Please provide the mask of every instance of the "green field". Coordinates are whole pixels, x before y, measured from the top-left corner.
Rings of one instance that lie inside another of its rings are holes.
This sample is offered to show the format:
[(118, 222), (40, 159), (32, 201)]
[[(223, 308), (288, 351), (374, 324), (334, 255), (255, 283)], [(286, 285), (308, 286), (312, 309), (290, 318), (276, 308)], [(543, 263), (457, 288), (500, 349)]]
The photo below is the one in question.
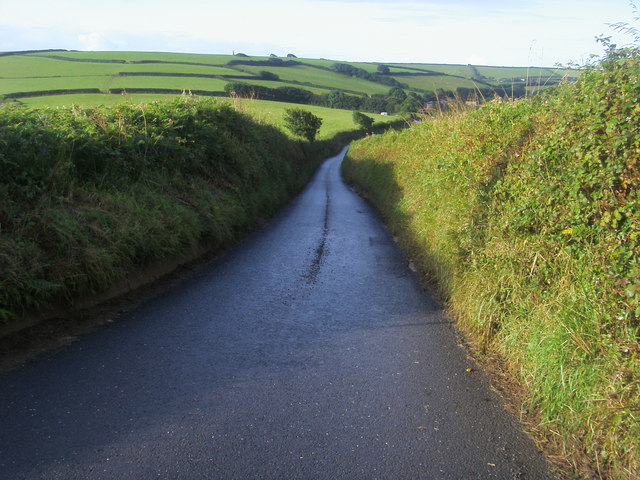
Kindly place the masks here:
[(432, 64), (394, 64), (389, 65), (394, 67), (391, 73), (395, 73), (397, 68), (407, 71), (417, 72), (421, 71), (428, 72), (436, 72), (448, 76), (465, 78), (469, 79), (477, 76), (475, 70), (488, 81), (501, 83), (505, 80), (520, 80), (541, 78), (546, 80), (549, 79), (561, 80), (564, 76), (573, 77), (577, 77), (578, 73), (574, 70), (562, 68), (524, 67), (477, 66), (464, 65)]
[[(578, 76), (572, 71), (541, 68), (472, 66), (461, 65), (389, 63), (390, 73), (382, 78), (377, 72), (379, 64), (358, 62), (338, 62), (326, 59), (310, 59), (236, 56), (232, 55), (143, 52), (105, 52), (44, 51), (0, 55), (0, 101), (17, 101), (33, 105), (57, 105), (89, 101), (92, 105), (98, 97), (94, 95), (81, 95), (80, 89), (95, 89), (104, 93), (120, 93), (120, 89), (133, 89), (136, 95), (145, 93), (157, 100), (161, 90), (171, 90), (171, 96), (180, 91), (222, 92), (229, 82), (241, 82), (266, 88), (291, 87), (307, 90), (316, 96), (312, 104), (329, 105), (322, 100), (331, 90), (358, 96), (363, 104), (371, 96), (388, 96), (392, 86), (400, 86), (419, 103), (425, 94), (439, 90), (449, 92), (452, 96), (458, 88), (476, 88), (476, 81), (470, 80), (480, 74), (482, 86), (503, 85), (529, 78), (536, 84), (556, 83), (563, 75)], [(336, 63), (347, 64), (362, 70), (356, 75), (341, 74), (332, 69)], [(402, 110), (396, 103), (388, 106), (368, 107), (370, 112)], [(126, 96), (103, 96), (104, 103), (130, 100)], [(264, 79), (265, 72), (278, 76), (276, 81)], [(330, 104), (337, 108), (359, 109), (351, 106)], [(64, 92), (68, 98), (60, 99)]]
[[(185, 62), (217, 65), (221, 65), (238, 58), (231, 55), (205, 54), (192, 54), (161, 52), (115, 52), (111, 51), (95, 52), (83, 52), (74, 51), (70, 52), (45, 52), (29, 54), (30, 57), (40, 56), (49, 57), (64, 57), (73, 59), (120, 60), (125, 62), (148, 61), (161, 61), (178, 63)], [(256, 59), (265, 57), (251, 57)]]
[(316, 68), (306, 65), (296, 65), (298, 66), (285, 67), (243, 66), (239, 67), (242, 71), (256, 75), (261, 71), (267, 70), (277, 75), (282, 81), (295, 83), (298, 86), (306, 84), (362, 94), (383, 94), (387, 93), (390, 87), (358, 78), (345, 76), (335, 72)]
[(435, 72), (447, 75), (463, 77), (469, 77), (471, 73), (467, 65), (443, 64), (395, 64), (389, 64), (398, 68), (403, 68), (414, 72), (418, 71), (431, 72)]
[(446, 90), (454, 90), (459, 87), (474, 88), (477, 84), (473, 81), (468, 79), (445, 75), (415, 76), (396, 76), (394, 77), (402, 83), (406, 84), (411, 89), (416, 89), (434, 91), (439, 88)]
[(220, 91), (224, 91), (224, 87), (228, 82), (223, 79), (212, 78), (156, 76), (116, 76), (109, 79), (109, 88), (141, 88), (191, 90)]
[[(351, 111), (317, 106), (306, 106), (303, 108), (324, 120), (318, 135), (318, 139), (327, 139), (332, 137), (339, 132), (354, 130), (359, 128), (354, 124)], [(256, 100), (241, 100), (234, 102), (237, 107), (251, 114), (256, 120), (284, 128), (283, 116), (286, 109), (291, 108), (291, 104), (276, 102)], [(368, 114), (377, 123), (395, 121), (399, 118), (392, 116), (384, 116), (377, 114)]]
[(90, 107), (107, 106), (124, 103), (127, 104), (146, 104), (176, 98), (174, 96), (159, 94), (76, 94), (74, 95), (59, 95), (43, 96), (24, 98), (19, 101), (24, 104), (31, 107), (37, 107), (54, 106), (52, 107), (79, 105)]
[(110, 81), (116, 77), (95, 75), (97, 76), (77, 76), (34, 78), (4, 79), (0, 80), (0, 95), (5, 95), (20, 92), (30, 92), (66, 89), (96, 88), (102, 91), (106, 89)]
[(238, 79), (237, 81), (244, 83), (248, 83), (252, 85), (266, 87), (271, 88), (288, 87), (292, 87), (301, 88), (310, 92), (318, 94), (325, 94), (329, 93), (333, 89), (325, 88), (321, 88), (305, 85), (292, 85), (291, 83), (284, 81), (278, 81), (258, 80)]

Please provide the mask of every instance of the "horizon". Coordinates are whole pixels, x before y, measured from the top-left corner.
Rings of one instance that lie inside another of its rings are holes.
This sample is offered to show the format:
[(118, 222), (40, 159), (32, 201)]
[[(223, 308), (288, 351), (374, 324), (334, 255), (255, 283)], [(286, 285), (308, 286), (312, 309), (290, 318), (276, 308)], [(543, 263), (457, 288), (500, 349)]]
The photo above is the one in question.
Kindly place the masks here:
[(221, 1), (184, 0), (179, 8), (165, 0), (113, 0), (106, 10), (103, 3), (87, 0), (61, 0), (54, 5), (42, 0), (29, 0), (2, 7), (0, 19), (0, 51), (9, 52), (30, 50), (125, 51), (231, 55), (234, 51), (253, 56), (286, 56), (289, 52), (301, 58), (370, 63), (402, 63), (554, 68), (560, 65), (585, 65), (592, 57), (604, 53), (594, 38), (611, 36), (614, 44), (625, 45), (631, 38), (613, 30), (611, 24), (623, 22), (633, 25), (637, 14), (628, 0), (612, 0), (605, 5), (599, 0), (567, 0), (563, 2), (548, 0), (525, 0), (516, 4), (506, 0), (488, 0), (481, 2), (470, 0), (404, 0), (397, 2), (386, 0), (281, 0), (267, 5), (257, 0), (237, 0), (231, 5)]
[[(249, 58), (270, 58), (270, 55), (254, 55), (244, 52), (234, 52), (230, 53), (212, 52), (207, 53), (191, 52), (136, 50), (86, 50), (55, 48), (40, 49), (5, 51), (0, 50), (0, 56), (5, 55), (16, 55), (45, 52), (96, 53), (108, 54), (129, 53), (156, 54), (160, 55), (165, 54), (192, 55), (215, 56), (236, 56), (244, 54)], [(551, 69), (564, 69), (579, 68), (579, 67), (547, 65), (503, 65), (481, 64), (457, 63), (423, 62), (372, 61), (348, 60), (340, 60), (331, 58), (296, 56), (292, 59), (307, 60), (319, 60), (340, 62), (358, 64), (358, 63), (379, 65), (432, 65), (455, 66), (469, 66), (500, 68), (528, 68)], [(282, 55), (276, 55), (277, 58), (287, 58), (287, 54)]]

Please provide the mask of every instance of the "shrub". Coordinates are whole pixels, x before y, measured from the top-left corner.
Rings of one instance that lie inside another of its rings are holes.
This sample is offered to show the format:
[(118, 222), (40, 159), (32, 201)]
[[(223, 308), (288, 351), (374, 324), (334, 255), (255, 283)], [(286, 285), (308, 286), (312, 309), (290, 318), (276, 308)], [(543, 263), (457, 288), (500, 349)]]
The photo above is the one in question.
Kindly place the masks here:
[(373, 118), (370, 117), (358, 111), (353, 111), (353, 119), (356, 124), (367, 131), (370, 131), (372, 127), (374, 122)]
[(294, 134), (306, 138), (309, 142), (313, 142), (322, 124), (322, 119), (321, 119), (310, 112), (300, 109), (285, 109), (284, 122), (286, 127)]
[(277, 81), (279, 80), (279, 76), (278, 75), (268, 71), (259, 71), (259, 77), (263, 80)]

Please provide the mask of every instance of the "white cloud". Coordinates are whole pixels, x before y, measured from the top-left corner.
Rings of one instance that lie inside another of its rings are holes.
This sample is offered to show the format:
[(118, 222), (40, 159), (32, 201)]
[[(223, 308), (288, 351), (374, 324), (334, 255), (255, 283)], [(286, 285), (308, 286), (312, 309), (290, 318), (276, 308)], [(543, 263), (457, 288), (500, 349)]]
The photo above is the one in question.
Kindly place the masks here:
[(77, 37), (82, 46), (82, 50), (86, 50), (93, 51), (104, 49), (104, 43), (102, 34), (98, 32), (93, 32), (89, 34), (82, 34)]
[(466, 58), (466, 63), (472, 65), (485, 65), (488, 63), (487, 58), (486, 56), (480, 55), (472, 55)]

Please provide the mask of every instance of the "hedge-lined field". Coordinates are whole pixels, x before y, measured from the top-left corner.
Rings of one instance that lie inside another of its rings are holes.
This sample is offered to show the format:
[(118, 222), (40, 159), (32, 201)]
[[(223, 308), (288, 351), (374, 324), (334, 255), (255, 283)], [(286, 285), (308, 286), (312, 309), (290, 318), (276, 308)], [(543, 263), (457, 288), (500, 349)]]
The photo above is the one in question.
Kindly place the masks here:
[(461, 111), (425, 121), (405, 131), (359, 141), (351, 147), (344, 165), (345, 175), (373, 201), (410, 257), (447, 303), (453, 315), (479, 353), (500, 358), (510, 374), (527, 392), (519, 410), (567, 478), (640, 479), (640, 107), (640, 53), (623, 49), (611, 54), (602, 64), (587, 71), (576, 84), (564, 84), (552, 93), (529, 100), (491, 103), (471, 113)]
[[(493, 88), (498, 95), (526, 95), (523, 68), (507, 67), (499, 68), (456, 65), (411, 64), (389, 65), (355, 62), (271, 57), (252, 57), (245, 55), (210, 55), (140, 52), (31, 51), (0, 53), (0, 100), (29, 98), (29, 92), (41, 98), (43, 91), (51, 90), (96, 88), (107, 96), (115, 88), (141, 89), (146, 88), (187, 91), (224, 92), (226, 83), (240, 81), (251, 86), (296, 88), (313, 93), (305, 103), (336, 108), (365, 110), (372, 113), (391, 112), (413, 113), (439, 98), (468, 97), (470, 92), (480, 89), (487, 91), (482, 96), (493, 98)], [(556, 82), (569, 71), (533, 68), (525, 70), (533, 77), (544, 77), (543, 84)], [(358, 97), (347, 99), (327, 98), (331, 91)], [(503, 85), (513, 83), (513, 88), (504, 90)], [(105, 97), (105, 104), (114, 101)], [(76, 100), (69, 96), (69, 104)]]

